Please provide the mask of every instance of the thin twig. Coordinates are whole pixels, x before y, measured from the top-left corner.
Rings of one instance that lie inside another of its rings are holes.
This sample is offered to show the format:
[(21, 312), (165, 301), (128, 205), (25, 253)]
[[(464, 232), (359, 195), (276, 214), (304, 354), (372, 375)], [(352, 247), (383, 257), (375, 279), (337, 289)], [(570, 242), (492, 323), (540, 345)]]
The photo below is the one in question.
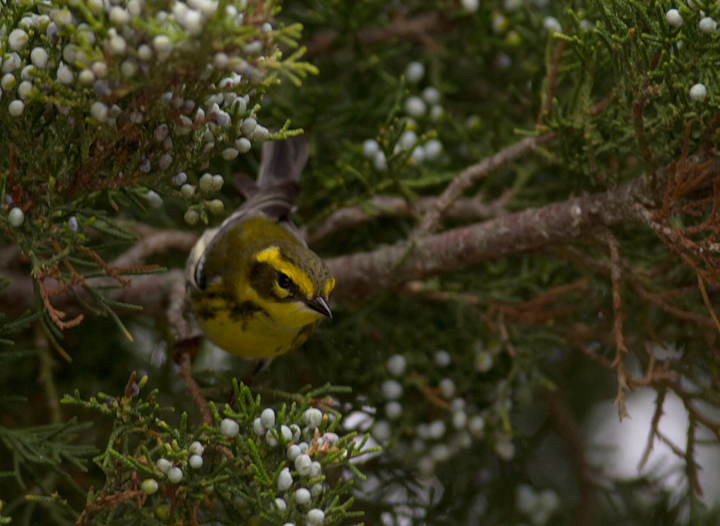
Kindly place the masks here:
[(552, 131), (536, 137), (528, 137), (502, 150), (491, 157), (485, 159), (478, 163), (467, 168), (454, 179), (437, 199), (434, 208), (425, 213), (420, 224), (416, 230), (415, 237), (426, 235), (435, 231), (439, 228), (439, 221), (448, 208), (461, 196), (463, 192), (473, 184), (493, 171), (520, 158), (544, 144), (556, 138), (557, 134)]
[[(310, 229), (305, 236), (307, 243), (311, 245), (325, 238), (339, 230), (353, 227), (380, 217), (411, 217), (411, 211), (406, 199), (388, 196), (375, 196), (361, 205), (340, 209), (334, 212), (318, 225)], [(483, 203), (480, 196), (467, 199), (459, 199), (446, 211), (445, 216), (449, 218), (475, 222), (507, 215), (506, 206), (511, 193), (506, 191), (499, 199), (490, 203)], [(423, 197), (416, 199), (416, 208), (421, 213), (425, 213), (435, 207), (436, 198)]]
[(614, 318), (614, 333), (616, 345), (616, 354), (612, 365), (616, 368), (617, 374), (618, 386), (616, 399), (620, 421), (625, 417), (629, 416), (624, 401), (624, 392), (628, 390), (627, 377), (624, 368), (623, 360), (624, 356), (628, 351), (624, 341), (622, 327), (623, 315), (621, 294), (622, 266), (617, 240), (608, 228), (606, 231), (606, 238), (610, 250), (611, 260), (611, 270)]
[(638, 472), (642, 471), (648, 460), (654, 446), (654, 440), (657, 434), (660, 421), (663, 414), (663, 405), (666, 397), (667, 391), (665, 388), (658, 388), (656, 391), (655, 410), (653, 415), (646, 445), (644, 452), (638, 465)]
[(544, 116), (550, 116), (552, 112), (552, 107), (556, 89), (561, 57), (565, 47), (565, 40), (559, 40), (556, 44), (554, 49), (546, 82), (545, 99), (537, 118), (537, 125), (541, 124)]
[(187, 392), (200, 414), (201, 418), (203, 424), (212, 425), (213, 421), (212, 415), (210, 411), (209, 406), (198, 385), (192, 377), (192, 361), (191, 354), (187, 352), (183, 352), (180, 356), (179, 367), (178, 373), (183, 380)]

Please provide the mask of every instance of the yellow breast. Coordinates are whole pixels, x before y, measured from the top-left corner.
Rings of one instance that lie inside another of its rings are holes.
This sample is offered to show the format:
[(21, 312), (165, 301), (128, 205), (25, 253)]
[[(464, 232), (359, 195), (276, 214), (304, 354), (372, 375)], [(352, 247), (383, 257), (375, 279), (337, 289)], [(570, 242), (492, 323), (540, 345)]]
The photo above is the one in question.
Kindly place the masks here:
[(296, 348), (303, 344), (312, 333), (320, 314), (292, 303), (271, 302), (261, 298), (250, 288), (243, 296), (245, 301), (239, 304), (231, 298), (219, 292), (206, 291), (202, 300), (194, 303), (194, 311), (202, 329), (210, 340), (225, 351), (247, 358), (266, 358), (280, 355)]

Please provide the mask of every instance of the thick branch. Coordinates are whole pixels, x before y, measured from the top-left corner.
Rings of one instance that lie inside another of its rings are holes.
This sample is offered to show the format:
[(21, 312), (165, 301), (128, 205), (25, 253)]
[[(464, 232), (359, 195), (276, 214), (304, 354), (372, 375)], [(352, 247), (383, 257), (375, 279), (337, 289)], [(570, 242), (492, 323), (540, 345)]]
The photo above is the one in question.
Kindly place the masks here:
[[(328, 264), (338, 284), (335, 294), (337, 300), (346, 301), (369, 296), (382, 290), (397, 289), (410, 280), (420, 279), (482, 263), (507, 255), (523, 253), (584, 238), (602, 228), (631, 223), (645, 223), (644, 206), (657, 206), (662, 197), (659, 192), (652, 194), (645, 184), (643, 178), (638, 178), (611, 191), (577, 198), (535, 209), (527, 210), (478, 224), (446, 231), (442, 233), (420, 238), (413, 244), (407, 241), (371, 252), (354, 254), (329, 260)], [(720, 159), (713, 159), (708, 172), (708, 180), (720, 174)], [(668, 177), (669, 168), (658, 170), (658, 176), (663, 180)], [(688, 163), (701, 162), (707, 159), (692, 158)]]
[[(339, 301), (350, 302), (369, 297), (381, 291), (401, 289), (408, 281), (421, 279), (493, 260), (503, 256), (520, 254), (582, 239), (606, 227), (647, 222), (647, 207), (657, 207), (662, 199), (661, 192), (650, 193), (642, 178), (638, 178), (611, 191), (576, 198), (535, 209), (531, 209), (497, 218), (483, 223), (450, 230), (418, 239), (414, 246), (405, 241), (370, 252), (354, 254), (332, 259), (327, 262), (337, 282), (334, 298)], [(183, 280), (183, 271), (176, 270), (164, 275), (132, 276), (132, 286), (113, 293), (112, 298), (143, 306), (152, 313), (163, 314), (170, 291), (177, 280)], [(0, 292), (0, 310), (20, 312), (34, 305), (31, 280), (25, 275), (12, 275), (13, 282)], [(720, 159), (714, 157), (708, 168), (707, 180), (711, 181), (720, 174)], [(655, 186), (660, 189), (668, 176), (669, 168), (658, 169), (659, 184)], [(694, 157), (687, 160), (688, 164), (706, 162), (708, 157)]]

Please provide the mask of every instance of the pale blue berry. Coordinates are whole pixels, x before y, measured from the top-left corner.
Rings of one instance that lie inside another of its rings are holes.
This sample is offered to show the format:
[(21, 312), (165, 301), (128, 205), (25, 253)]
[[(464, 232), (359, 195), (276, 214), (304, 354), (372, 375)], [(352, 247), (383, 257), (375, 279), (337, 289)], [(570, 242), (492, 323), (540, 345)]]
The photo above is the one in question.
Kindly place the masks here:
[(169, 470), (169, 471), (167, 475), (170, 482), (174, 484), (176, 484), (182, 481), (184, 475), (183, 474), (182, 470), (178, 467), (174, 467)]
[[(222, 434), (231, 438), (236, 436), (239, 432), (239, 425), (234, 419), (226, 418), (221, 421), (220, 428)], [(186, 222), (187, 220), (187, 212), (186, 214)], [(190, 212), (195, 212), (191, 210)]]
[(302, 505), (309, 503), (311, 499), (311, 495), (310, 491), (304, 488), (299, 488), (295, 493), (295, 502)]

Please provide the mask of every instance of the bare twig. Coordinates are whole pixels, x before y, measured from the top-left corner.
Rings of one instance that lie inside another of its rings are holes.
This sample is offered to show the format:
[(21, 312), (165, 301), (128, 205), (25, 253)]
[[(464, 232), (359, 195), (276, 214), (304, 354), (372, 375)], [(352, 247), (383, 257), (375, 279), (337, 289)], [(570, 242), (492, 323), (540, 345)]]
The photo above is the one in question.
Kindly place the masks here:
[(542, 145), (552, 140), (557, 136), (555, 132), (550, 132), (540, 136), (526, 138), (502, 150), (491, 157), (485, 159), (478, 163), (467, 168), (455, 178), (438, 198), (434, 208), (425, 213), (415, 233), (416, 236), (422, 236), (438, 230), (440, 219), (446, 211), (462, 194), (468, 188), (480, 179), (502, 166), (518, 159)]
[(625, 372), (623, 361), (624, 356), (628, 351), (624, 341), (622, 326), (623, 317), (621, 293), (622, 273), (622, 264), (617, 241), (609, 228), (606, 232), (606, 238), (610, 250), (611, 260), (611, 271), (613, 299), (614, 323), (614, 333), (616, 345), (616, 354), (612, 364), (616, 368), (618, 384), (617, 395), (615, 400), (618, 405), (619, 417), (621, 421), (625, 417), (629, 416), (624, 401), (624, 392), (628, 390), (627, 376)]
[(111, 263), (111, 267), (129, 267), (140, 265), (149, 257), (155, 254), (167, 252), (172, 249), (185, 253), (189, 252), (197, 240), (197, 234), (193, 232), (188, 232), (172, 230), (162, 230), (151, 233), (139, 241), (130, 249)]
[[(397, 39), (410, 39), (415, 40), (433, 50), (436, 46), (430, 35), (445, 31), (452, 26), (452, 22), (441, 18), (438, 13), (432, 12), (412, 18), (406, 18), (402, 16), (397, 16), (385, 27), (369, 27), (360, 29), (356, 34), (357, 38), (364, 44), (373, 45)], [(338, 32), (331, 30), (319, 32), (306, 46), (308, 55), (323, 53), (333, 48), (335, 41), (338, 37)]]
[(190, 352), (182, 352), (179, 357), (179, 369), (178, 373), (183, 380), (185, 385), (185, 389), (199, 412), (203, 423), (208, 425), (212, 425), (213, 421), (209, 406), (206, 399), (202, 394), (198, 385), (192, 377), (192, 360)]
[(646, 445), (643, 455), (638, 465), (638, 472), (642, 471), (648, 460), (654, 446), (654, 440), (658, 432), (659, 423), (663, 414), (663, 405), (666, 397), (667, 391), (665, 388), (658, 388), (656, 391), (655, 410), (653, 415)]
[(565, 47), (565, 40), (559, 40), (556, 44), (550, 64), (550, 66), (546, 80), (546, 88), (544, 96), (544, 102), (537, 118), (537, 123), (540, 124), (545, 115), (550, 115), (552, 111), (552, 106), (557, 86), (557, 80), (561, 58)]
[[(412, 213), (406, 199), (388, 196), (376, 196), (366, 201), (363, 206), (357, 206), (340, 209), (328, 216), (322, 223), (311, 229), (305, 237), (306, 241), (311, 245), (339, 230), (352, 227), (379, 217), (411, 217)], [(489, 203), (483, 203), (480, 197), (459, 200), (452, 204), (445, 214), (448, 218), (465, 220), (474, 222), (507, 215), (505, 207), (510, 196), (510, 192), (506, 192), (496, 201)], [(421, 213), (426, 213), (435, 207), (436, 199), (427, 197), (416, 199), (416, 208)]]

